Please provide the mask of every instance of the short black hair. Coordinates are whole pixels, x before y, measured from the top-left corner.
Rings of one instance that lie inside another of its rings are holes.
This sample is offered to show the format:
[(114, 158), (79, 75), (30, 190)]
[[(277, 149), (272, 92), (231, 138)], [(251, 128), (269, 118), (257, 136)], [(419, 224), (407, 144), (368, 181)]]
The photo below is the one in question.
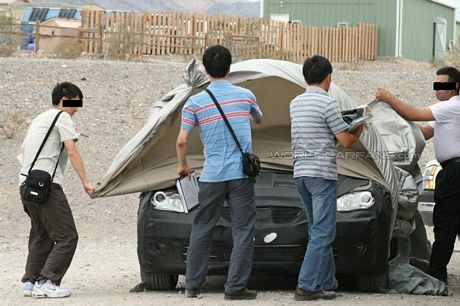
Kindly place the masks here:
[(460, 74), (459, 70), (454, 67), (443, 67), (436, 71), (436, 75), (446, 75), (449, 77), (448, 80), (450, 82), (460, 82)]
[(208, 47), (205, 51), (203, 55), (203, 64), (207, 72), (211, 77), (216, 78), (222, 78), (226, 76), (229, 71), (232, 61), (232, 57), (230, 51), (225, 47), (221, 45), (215, 45)]
[(332, 73), (332, 65), (328, 59), (319, 55), (314, 55), (314, 56), (305, 60), (303, 67), (303, 74), (306, 81), (308, 85), (321, 83), (328, 75)]
[(52, 104), (54, 105), (58, 105), (63, 97), (65, 97), (69, 99), (73, 98), (77, 96), (82, 100), (83, 98), (83, 94), (79, 87), (76, 85), (72, 83), (68, 82), (64, 82), (62, 83), (58, 83), (54, 88), (52, 92)]

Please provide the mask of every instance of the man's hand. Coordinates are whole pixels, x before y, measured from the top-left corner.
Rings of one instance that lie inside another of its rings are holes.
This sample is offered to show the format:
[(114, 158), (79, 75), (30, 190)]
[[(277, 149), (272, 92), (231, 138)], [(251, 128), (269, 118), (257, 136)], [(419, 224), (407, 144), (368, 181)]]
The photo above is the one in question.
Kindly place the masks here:
[(190, 180), (191, 178), (191, 169), (186, 165), (184, 166), (179, 166), (179, 168), (177, 170), (177, 175), (180, 177), (184, 176), (188, 176)]
[(85, 191), (88, 195), (92, 195), (96, 190), (91, 184), (90, 182), (87, 182), (83, 184), (84, 189)]
[(383, 101), (387, 103), (391, 100), (394, 99), (394, 96), (387, 90), (383, 88), (378, 88), (378, 89), (375, 95), (377, 99)]
[(338, 142), (342, 147), (347, 148), (351, 146), (358, 141), (364, 129), (365, 125), (363, 124), (357, 128), (353, 132), (343, 131), (340, 132), (335, 135), (337, 139)]
[(361, 135), (364, 129), (365, 125), (366, 124), (363, 124), (361, 125), (352, 132), (352, 134), (359, 138)]

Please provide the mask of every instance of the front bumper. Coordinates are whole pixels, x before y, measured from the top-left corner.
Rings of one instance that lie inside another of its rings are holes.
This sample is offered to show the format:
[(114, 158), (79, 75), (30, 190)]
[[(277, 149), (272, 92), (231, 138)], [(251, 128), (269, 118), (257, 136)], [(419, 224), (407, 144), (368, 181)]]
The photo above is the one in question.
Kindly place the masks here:
[[(370, 188), (376, 199), (375, 205), (368, 209), (337, 214), (336, 238), (333, 247), (337, 273), (341, 274), (376, 275), (380, 274), (385, 270), (388, 259), (392, 209), (390, 196), (387, 190), (376, 183)], [(257, 207), (257, 218), (255, 232), (255, 250), (253, 258), (253, 274), (298, 274), (304, 256), (307, 243), (307, 219), (301, 203), (298, 207), (279, 206)], [(181, 214), (155, 210), (147, 203), (142, 204), (139, 211), (138, 228), (138, 251), (139, 261), (144, 271), (157, 273), (178, 274), (185, 274), (185, 266), (186, 254), (191, 231), (191, 227), (196, 211), (187, 214)], [(209, 265), (209, 274), (223, 274), (227, 271), (232, 245), (231, 222), (228, 208), (224, 207), (223, 214), (216, 226)], [(271, 233), (276, 233), (276, 239), (269, 243), (264, 242), (264, 238)]]

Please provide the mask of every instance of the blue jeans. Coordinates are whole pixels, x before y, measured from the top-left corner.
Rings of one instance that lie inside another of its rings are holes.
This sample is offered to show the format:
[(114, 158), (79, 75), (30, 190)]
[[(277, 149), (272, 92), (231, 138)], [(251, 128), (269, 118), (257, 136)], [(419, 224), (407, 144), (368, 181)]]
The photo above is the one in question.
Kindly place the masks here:
[(333, 288), (335, 284), (335, 268), (334, 259), (332, 251), (332, 243), (335, 238), (336, 229), (337, 181), (325, 179), (320, 177), (308, 177), (304, 176), (295, 179), (298, 191), (305, 206), (308, 220), (308, 243), (306, 252), (298, 278), (298, 286), (303, 289), (312, 292)]

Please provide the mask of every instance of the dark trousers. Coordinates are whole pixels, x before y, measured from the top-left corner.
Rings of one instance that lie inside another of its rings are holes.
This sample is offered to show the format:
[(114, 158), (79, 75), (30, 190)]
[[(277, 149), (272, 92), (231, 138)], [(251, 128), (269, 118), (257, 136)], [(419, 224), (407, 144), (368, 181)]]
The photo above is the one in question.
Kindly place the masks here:
[(429, 274), (443, 281), (447, 281), (447, 266), (453, 253), (456, 237), (460, 232), (460, 163), (455, 163), (443, 168), (438, 174), (436, 180), (436, 187), (434, 196), (435, 200), (435, 204), (433, 214), (433, 219), (435, 239), (433, 244), (430, 262)]
[(27, 262), (22, 282), (29, 281), (33, 283), (40, 278), (45, 278), (50, 280), (59, 285), (63, 277), (70, 265), (77, 246), (78, 236), (70, 206), (60, 185), (53, 183), (48, 202), (45, 204), (38, 204), (22, 200), (23, 186), (20, 187), (20, 192), (24, 210), (29, 216), (31, 220), (31, 227), (29, 237)]
[(200, 206), (193, 223), (186, 264), (186, 288), (201, 288), (206, 278), (211, 247), (215, 227), (221, 215), (223, 204), (226, 199), (230, 210), (232, 225), (233, 248), (231, 254), (227, 281), (225, 285), (225, 292), (232, 293), (245, 288), (249, 279), (252, 268), (252, 260), (254, 248), (254, 229), (256, 217), (254, 186), (254, 179), (250, 178), (223, 182), (211, 183), (200, 182), (199, 202)]

